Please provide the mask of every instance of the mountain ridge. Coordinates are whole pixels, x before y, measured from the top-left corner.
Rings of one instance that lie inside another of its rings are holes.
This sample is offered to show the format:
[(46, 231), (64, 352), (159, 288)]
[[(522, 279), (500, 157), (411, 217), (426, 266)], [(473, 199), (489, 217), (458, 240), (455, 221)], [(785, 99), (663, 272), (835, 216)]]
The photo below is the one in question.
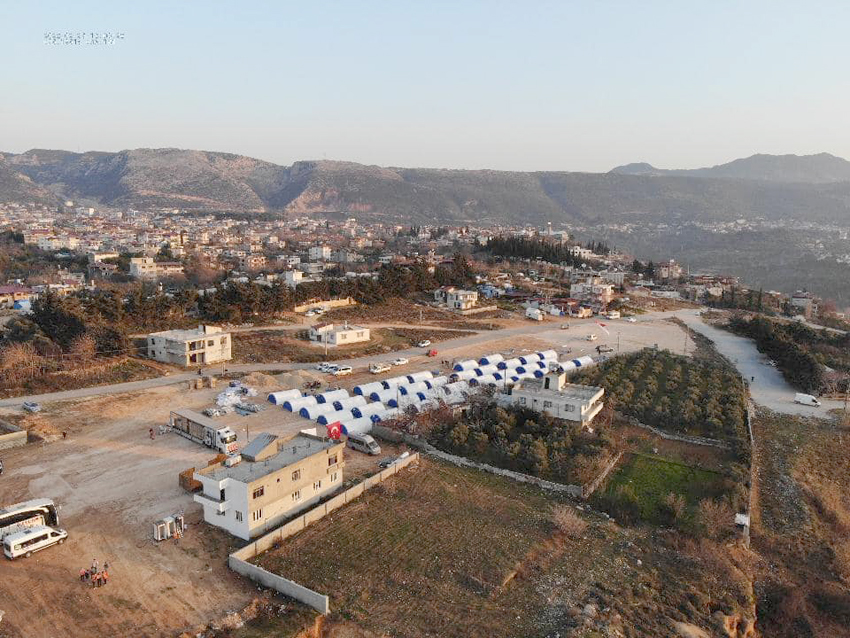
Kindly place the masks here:
[[(642, 215), (671, 219), (724, 220), (751, 217), (850, 220), (850, 167), (847, 181), (834, 179), (850, 162), (824, 153), (808, 157), (758, 155), (708, 169), (663, 171), (648, 164), (625, 165), (606, 173), (539, 171), (535, 172), (388, 167), (329, 160), (304, 160), (285, 166), (237, 154), (176, 148), (75, 152), (35, 148), (20, 154), (0, 153), (0, 201), (60, 201), (64, 198), (90, 200), (117, 207), (198, 209), (258, 213), (308, 214), (342, 212), (366, 219), (402, 222), (474, 222), (499, 224), (610, 221)], [(781, 181), (781, 177), (800, 175), (800, 158), (805, 166), (813, 162), (828, 165), (825, 182)], [(774, 180), (763, 177), (772, 165)]]

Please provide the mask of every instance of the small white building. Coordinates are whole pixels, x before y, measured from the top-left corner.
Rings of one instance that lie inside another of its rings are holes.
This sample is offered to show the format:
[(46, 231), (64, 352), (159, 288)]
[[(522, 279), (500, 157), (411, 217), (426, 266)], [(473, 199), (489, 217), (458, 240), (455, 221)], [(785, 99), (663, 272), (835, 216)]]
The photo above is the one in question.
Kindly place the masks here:
[(183, 272), (183, 265), (178, 262), (156, 262), (152, 257), (140, 257), (138, 258), (131, 258), (129, 268), (129, 273), (131, 277), (142, 279), (155, 279), (161, 277), (165, 277), (182, 274)]
[(549, 372), (539, 379), (526, 379), (513, 387), (508, 395), (509, 401), (515, 405), (546, 413), (554, 417), (579, 422), (584, 426), (589, 425), (593, 419), (603, 408), (604, 389), (600, 387), (571, 384), (566, 382), (566, 373), (562, 368)]
[(310, 340), (320, 343), (326, 343), (331, 346), (345, 345), (354, 343), (370, 341), (370, 332), (369, 328), (346, 323), (341, 326), (330, 323), (318, 323), (310, 327), (309, 336)]
[(232, 358), (230, 334), (222, 331), (220, 327), (201, 325), (197, 329), (185, 330), (171, 330), (148, 334), (147, 342), (147, 350), (149, 358), (166, 363), (183, 366), (206, 365), (218, 362), (228, 361)]
[(299, 283), (301, 283), (304, 278), (304, 274), (299, 270), (288, 270), (283, 273), (285, 282), (288, 287), (292, 288), (296, 288)]
[(434, 297), (435, 301), (445, 303), (449, 309), (456, 310), (466, 310), (477, 306), (479, 291), (458, 289), (451, 286), (445, 286), (439, 288), (434, 291)]
[(322, 497), (339, 489), (342, 484), (344, 443), (303, 432), (283, 441), (271, 434), (260, 434), (245, 447), (240, 456), (210, 466), (194, 473), (193, 477), (202, 484), (202, 491), (194, 496), (195, 501), (203, 506), (204, 518), (207, 523), (224, 529), (233, 535), (245, 540), (258, 536), (278, 526), (288, 518), (318, 502)]

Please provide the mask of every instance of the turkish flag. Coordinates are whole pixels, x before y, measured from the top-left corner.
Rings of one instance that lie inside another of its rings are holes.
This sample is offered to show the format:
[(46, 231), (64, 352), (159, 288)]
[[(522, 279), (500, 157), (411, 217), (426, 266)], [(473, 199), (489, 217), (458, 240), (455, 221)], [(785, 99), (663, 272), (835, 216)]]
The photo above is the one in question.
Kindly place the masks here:
[(339, 439), (341, 435), (341, 422), (338, 421), (327, 425), (328, 437), (335, 440)]

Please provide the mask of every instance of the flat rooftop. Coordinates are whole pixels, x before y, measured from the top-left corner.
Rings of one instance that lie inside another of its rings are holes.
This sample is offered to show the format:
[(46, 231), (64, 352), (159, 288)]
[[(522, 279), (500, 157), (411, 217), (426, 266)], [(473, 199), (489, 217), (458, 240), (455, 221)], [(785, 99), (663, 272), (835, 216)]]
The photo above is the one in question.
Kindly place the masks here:
[(332, 440), (315, 438), (301, 433), (283, 441), (278, 439), (271, 444), (277, 445), (279, 452), (263, 460), (255, 462), (244, 460), (232, 467), (221, 466), (213, 466), (207, 470), (197, 472), (217, 481), (229, 478), (245, 483), (249, 483), (269, 474), (276, 472), (308, 457), (331, 448), (340, 442)]
[(175, 341), (191, 341), (215, 335), (228, 335), (229, 333), (215, 327), (207, 326), (208, 331), (202, 328), (186, 329), (179, 329), (163, 331), (151, 333), (147, 336), (165, 337), (164, 338)]
[(549, 389), (544, 389), (542, 379), (536, 379), (523, 381), (517, 389), (528, 390), (536, 393), (566, 397), (578, 400), (582, 402), (588, 402), (594, 399), (601, 392), (605, 391), (601, 387), (566, 383), (561, 390)]

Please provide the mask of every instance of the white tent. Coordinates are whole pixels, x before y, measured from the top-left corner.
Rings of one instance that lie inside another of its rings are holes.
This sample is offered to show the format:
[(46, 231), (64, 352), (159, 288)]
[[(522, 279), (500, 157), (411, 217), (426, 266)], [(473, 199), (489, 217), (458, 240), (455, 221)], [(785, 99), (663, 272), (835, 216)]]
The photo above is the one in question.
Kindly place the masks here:
[(352, 415), (356, 418), (369, 416), (383, 411), (387, 408), (382, 402), (375, 402), (366, 405), (354, 407), (351, 411)]
[(302, 395), (301, 390), (296, 389), (287, 390), (278, 392), (270, 393), (267, 398), (269, 402), (275, 405), (282, 405), (287, 400), (300, 398)]
[(507, 369), (513, 369), (517, 367), (522, 365), (522, 363), (518, 357), (505, 360), (498, 363), (497, 366), (500, 370)]
[(384, 389), (372, 392), (368, 397), (372, 401), (378, 401), (387, 404), (391, 400), (401, 395), (400, 391), (396, 388)]
[(303, 407), (318, 404), (315, 395), (309, 395), (303, 397), (284, 401), (282, 408), (292, 412), (298, 412)]
[(470, 369), (457, 372), (453, 372), (450, 378), (460, 381), (467, 381), (477, 376), (477, 375), (474, 369)]
[(332, 403), (336, 411), (345, 410), (349, 410), (354, 407), (365, 405), (367, 402), (367, 398), (363, 396), (355, 396), (337, 400)]
[(300, 409), (299, 413), (301, 416), (310, 420), (317, 420), (319, 416), (331, 413), (336, 412), (333, 404), (329, 403), (319, 404), (309, 406), (305, 406)]
[(495, 365), (504, 360), (504, 357), (500, 354), (493, 354), (485, 356), (479, 359), (479, 364), (484, 365)]
[(407, 384), (408, 382), (407, 376), (399, 376), (386, 379), (382, 381), (383, 388), (388, 389), (395, 386)]
[(557, 352), (552, 349), (548, 350), (542, 351), (536, 353), (541, 360), (557, 360)]
[(336, 400), (347, 398), (349, 397), (348, 391), (344, 389), (339, 389), (335, 390), (329, 391), (320, 394), (316, 397), (319, 404), (327, 403), (331, 403)]
[(359, 385), (354, 387), (353, 390), (354, 395), (369, 396), (372, 392), (380, 390), (384, 388), (383, 382), (377, 381)]
[(432, 388), (443, 386), (449, 383), (448, 377), (444, 376), (438, 376), (433, 378), (426, 381)]
[(454, 372), (459, 372), (463, 371), (470, 370), (478, 366), (478, 362), (473, 359), (469, 359), (456, 363), (453, 368)]
[(371, 431), (373, 426), (373, 422), (371, 418), (367, 416), (368, 417), (354, 418), (353, 417), (341, 422), (342, 432), (347, 435), (355, 433), (365, 434)]
[(433, 378), (433, 374), (429, 371), (421, 371), (407, 375), (407, 380), (409, 384), (413, 384), (422, 381), (429, 380)]
[(409, 384), (410, 385), (400, 386), (399, 389), (400, 393), (404, 395), (414, 394), (423, 390), (429, 389), (428, 385), (423, 381), (418, 382)]
[(490, 375), (498, 371), (498, 368), (496, 364), (488, 364), (490, 365), (485, 365), (475, 369), (477, 376), (481, 376)]

